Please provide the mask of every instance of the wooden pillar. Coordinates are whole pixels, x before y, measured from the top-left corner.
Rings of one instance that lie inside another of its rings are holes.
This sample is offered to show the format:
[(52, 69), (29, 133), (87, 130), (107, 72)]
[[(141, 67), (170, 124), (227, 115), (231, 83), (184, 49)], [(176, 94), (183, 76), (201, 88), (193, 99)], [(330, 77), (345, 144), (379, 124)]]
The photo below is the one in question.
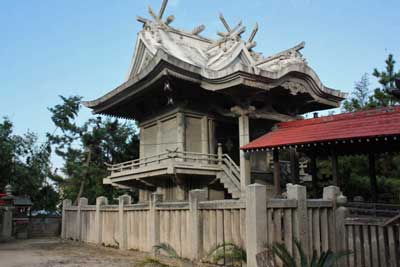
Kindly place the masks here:
[(162, 146), (162, 123), (159, 119), (157, 122), (157, 138), (156, 140), (157, 154), (161, 154), (167, 151), (164, 151), (166, 150), (162, 151), (163, 144)]
[(310, 158), (311, 158), (310, 166), (311, 170), (312, 180), (312, 190), (315, 198), (317, 196), (318, 190), (318, 179), (317, 172), (316, 155), (314, 154), (312, 154)]
[(332, 174), (333, 180), (333, 185), (338, 186), (340, 186), (340, 182), (338, 176), (338, 158), (336, 153), (333, 149), (331, 152)]
[(207, 154), (209, 154), (209, 129), (208, 120), (207, 116), (203, 116), (201, 120), (201, 139), (202, 149), (202, 153)]
[(208, 125), (209, 137), (208, 136), (209, 142), (209, 153), (212, 154), (216, 154), (216, 145), (215, 128), (215, 123), (213, 119), (209, 119), (208, 121)]
[(185, 117), (183, 113), (179, 112), (177, 114), (177, 141), (178, 151), (183, 152), (185, 151)]
[[(245, 193), (247, 185), (249, 185), (251, 182), (250, 160), (248, 155), (246, 155), (246, 151), (240, 150), (240, 177), (241, 187), (242, 197), (245, 197)], [(241, 147), (249, 143), (250, 142), (249, 131), (249, 119), (248, 115), (243, 114), (239, 116), (239, 146)]]
[(371, 188), (372, 200), (373, 202), (377, 202), (378, 196), (377, 198), (378, 193), (377, 188), (376, 171), (375, 166), (375, 154), (372, 152), (370, 152), (369, 155), (369, 168), (370, 184)]
[(290, 163), (291, 173), (292, 183), (297, 184), (299, 184), (300, 181), (299, 176), (299, 166), (298, 155), (295, 149), (291, 147), (290, 152)]
[(279, 151), (278, 149), (274, 149), (273, 152), (274, 171), (274, 182), (275, 194), (276, 196), (280, 196), (282, 192), (281, 191), (281, 173), (279, 157)]

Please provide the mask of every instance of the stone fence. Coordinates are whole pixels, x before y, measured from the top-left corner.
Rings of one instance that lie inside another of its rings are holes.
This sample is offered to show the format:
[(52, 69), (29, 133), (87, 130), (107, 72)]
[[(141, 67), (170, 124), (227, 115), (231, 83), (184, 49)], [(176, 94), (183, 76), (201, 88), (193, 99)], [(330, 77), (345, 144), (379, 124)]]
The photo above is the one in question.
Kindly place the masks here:
[[(189, 192), (189, 202), (162, 202), (161, 194), (153, 194), (150, 203), (131, 204), (131, 199), (128, 195), (119, 196), (119, 205), (108, 205), (107, 199), (103, 197), (97, 198), (96, 205), (88, 205), (87, 199), (81, 198), (78, 206), (72, 206), (70, 200), (63, 200), (62, 237), (105, 246), (152, 252), (153, 246), (162, 243), (169, 243), (181, 257), (196, 261), (203, 260), (210, 250), (218, 244), (233, 243), (247, 251), (247, 266), (256, 267), (256, 255), (270, 247), (276, 242), (287, 244), (287, 249), (298, 257), (293, 240), (299, 240), (309, 258), (314, 250), (319, 254), (330, 249), (334, 251), (348, 250), (354, 247), (352, 256), (342, 260), (340, 266), (387, 266), (398, 267), (398, 256), (386, 253), (389, 263), (391, 256), (394, 261), (392, 265), (373, 265), (372, 256), (365, 257), (374, 254), (369, 250), (370, 254), (366, 253), (365, 247), (374, 248), (375, 244), (366, 241), (375, 241), (369, 232), (362, 239), (350, 234), (351, 225), (349, 221), (347, 208), (338, 205), (343, 203), (344, 198), (336, 186), (325, 187), (322, 199), (307, 199), (306, 187), (287, 184), (287, 199), (267, 199), (266, 188), (261, 185), (256, 184), (247, 186), (246, 201), (236, 200), (206, 201), (206, 192), (202, 190), (194, 190)], [(397, 253), (400, 249), (400, 228), (393, 228), (393, 238), (387, 237), (387, 231), (381, 237), (383, 244)], [(363, 239), (363, 246), (358, 242)], [(393, 242), (391, 248), (389, 242)]]
[(12, 236), (12, 216), (13, 208), (9, 206), (0, 206), (0, 240), (6, 240), (11, 238)]

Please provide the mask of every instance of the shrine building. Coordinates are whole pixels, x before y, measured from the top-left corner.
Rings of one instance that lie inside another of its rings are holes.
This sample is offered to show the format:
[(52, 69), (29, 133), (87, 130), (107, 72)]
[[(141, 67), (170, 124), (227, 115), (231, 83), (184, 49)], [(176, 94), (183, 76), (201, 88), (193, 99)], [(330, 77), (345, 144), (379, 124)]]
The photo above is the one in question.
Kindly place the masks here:
[(110, 175), (103, 180), (104, 184), (122, 188), (139, 188), (139, 201), (147, 201), (152, 192), (162, 193), (164, 200), (187, 201), (189, 191), (193, 189), (206, 189), (210, 200), (243, 198), (245, 186), (256, 181), (271, 185), (273, 172), (269, 153), (261, 152), (248, 153), (240, 148), (272, 130), (275, 124), (300, 119), (302, 114), (310, 112), (339, 107), (346, 95), (323, 84), (316, 73), (308, 64), (300, 51), (305, 47), (304, 42), (276, 54), (267, 56), (256, 50), (257, 24), (246, 36), (246, 27), (240, 22), (234, 25), (227, 22), (223, 15), (219, 16), (224, 28), (215, 39), (201, 35), (206, 26), (201, 25), (191, 30), (184, 30), (173, 27), (174, 15), (165, 16), (167, 1), (164, 1), (158, 13), (149, 7), (150, 18), (137, 17), (138, 21), (143, 24), (143, 28), (138, 34), (134, 53), (126, 81), (97, 100), (83, 102), (94, 113), (137, 121), (140, 129), (140, 158), (109, 165)]

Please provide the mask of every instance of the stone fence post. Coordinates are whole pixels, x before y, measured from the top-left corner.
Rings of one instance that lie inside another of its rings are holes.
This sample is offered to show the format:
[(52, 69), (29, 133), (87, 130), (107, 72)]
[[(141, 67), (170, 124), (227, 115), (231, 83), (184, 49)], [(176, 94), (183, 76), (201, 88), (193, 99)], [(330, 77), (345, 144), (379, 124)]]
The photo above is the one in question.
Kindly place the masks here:
[(266, 240), (267, 222), (267, 208), (266, 187), (263, 185), (257, 184), (253, 184), (246, 187), (246, 244), (247, 262), (247, 266), (252, 267), (257, 267), (256, 255), (265, 249)]
[(149, 247), (149, 251), (153, 251), (154, 246), (159, 244), (160, 242), (160, 218), (158, 213), (156, 209), (158, 203), (162, 202), (163, 196), (162, 194), (157, 193), (153, 193), (152, 195), (151, 193), (151, 198), (149, 204), (149, 222), (148, 227)]
[(66, 239), (67, 237), (67, 222), (66, 213), (66, 209), (72, 206), (72, 201), (69, 199), (64, 199), (62, 203), (62, 218), (61, 233), (61, 237), (62, 239)]
[(127, 250), (127, 231), (126, 214), (124, 211), (124, 206), (127, 205), (131, 204), (131, 196), (124, 194), (124, 195), (118, 197), (119, 205), (118, 213), (119, 217), (118, 221), (119, 223), (119, 248), (123, 250)]
[(341, 192), (339, 187), (335, 186), (329, 186), (324, 188), (323, 197), (325, 200), (329, 200), (333, 202), (334, 214), (334, 219), (335, 227), (333, 235), (335, 241), (335, 245), (332, 249), (335, 251), (344, 251), (347, 249), (346, 245), (345, 220), (349, 215), (349, 209), (343, 206), (347, 202), (347, 198)]
[(11, 206), (6, 206), (4, 207), (2, 223), (2, 228), (0, 233), (0, 237), (2, 237), (5, 239), (9, 239), (12, 237), (12, 233), (13, 223), (12, 224), (13, 218), (13, 207)]
[(82, 207), (87, 206), (88, 204), (88, 199), (83, 197), (79, 199), (77, 210), (76, 225), (75, 231), (77, 240), (80, 241), (82, 240)]
[[(310, 246), (309, 238), (310, 238), (308, 230), (308, 219), (312, 218), (308, 218), (307, 203), (307, 191), (305, 186), (289, 184), (287, 184), (287, 198), (297, 200), (297, 209), (295, 210), (293, 218), (294, 218), (293, 222), (294, 232), (297, 233), (296, 239), (300, 242), (304, 249), (306, 256), (310, 258), (312, 248)], [(296, 258), (299, 262), (299, 258), (297, 254)]]
[(101, 207), (105, 205), (108, 205), (108, 200), (106, 197), (102, 196), (96, 198), (96, 202), (95, 221), (95, 226), (94, 224), (95, 230), (95, 239), (97, 244), (100, 245), (102, 244), (102, 218)]
[(189, 224), (190, 230), (191, 250), (191, 260), (200, 260), (202, 256), (203, 248), (203, 242), (202, 235), (203, 231), (202, 218), (201, 213), (199, 209), (199, 202), (207, 200), (207, 193), (205, 190), (201, 190), (193, 190), (189, 192), (190, 226)]

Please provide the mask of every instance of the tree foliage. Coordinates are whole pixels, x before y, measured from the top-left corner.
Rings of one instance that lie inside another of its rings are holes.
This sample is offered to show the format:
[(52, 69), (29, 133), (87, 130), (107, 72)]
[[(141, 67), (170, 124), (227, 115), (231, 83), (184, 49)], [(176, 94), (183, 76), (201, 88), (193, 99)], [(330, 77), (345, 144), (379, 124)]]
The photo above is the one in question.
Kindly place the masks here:
[(56, 180), (60, 186), (64, 198), (74, 199), (75, 203), (79, 197), (87, 197), (89, 201), (94, 202), (96, 197), (102, 195), (112, 198), (121, 193), (109, 186), (104, 186), (102, 180), (107, 174), (105, 163), (118, 163), (136, 158), (139, 154), (138, 136), (135, 125), (129, 122), (123, 123), (116, 119), (97, 117), (93, 117), (82, 123), (78, 123), (77, 118), (79, 114), (81, 97), (77, 96), (65, 97), (61, 96), (61, 103), (49, 109), (52, 115), (51, 119), (58, 130), (56, 133), (48, 133), (47, 135), (56, 155), (62, 158), (64, 162), (61, 170), (63, 174), (55, 175), (54, 180)]
[[(395, 71), (395, 60), (390, 53), (385, 61), (385, 68), (381, 71), (375, 68), (372, 74), (377, 80), (379, 87), (371, 92), (369, 78), (368, 74), (364, 74), (359, 81), (355, 83), (354, 90), (348, 100), (344, 101), (342, 108), (345, 112), (351, 112), (374, 108), (379, 108), (400, 104), (398, 100), (388, 93), (388, 89), (395, 87), (395, 82), (396, 78), (400, 78), (400, 70)], [(371, 197), (370, 190), (370, 184), (368, 170), (368, 159), (366, 155), (352, 156), (342, 157), (339, 161), (339, 175), (345, 182), (343, 186), (344, 193), (349, 196), (363, 196), (367, 201)], [(400, 202), (400, 157), (399, 153), (391, 153), (377, 155), (376, 171), (378, 175), (377, 179), (379, 195), (380, 200), (388, 202)], [(329, 161), (320, 161), (319, 166), (322, 176), (328, 176), (331, 174)]]
[(345, 101), (344, 101), (342, 109), (346, 112), (350, 112), (357, 111), (369, 108), (374, 108), (385, 107), (399, 104), (399, 100), (394, 97), (388, 93), (388, 89), (395, 88), (395, 80), (400, 78), (400, 70), (395, 71), (395, 61), (392, 54), (389, 54), (387, 59), (385, 61), (386, 66), (384, 70), (380, 71), (376, 68), (373, 71), (372, 75), (377, 79), (380, 87), (375, 88), (374, 92), (370, 92), (370, 85), (369, 78), (368, 74), (364, 74), (359, 81), (355, 83), (354, 90), (351, 95), (351, 98)]
[(38, 138), (34, 133), (28, 132), (23, 135), (18, 135), (13, 132), (13, 123), (5, 117), (0, 124), (0, 188), (2, 191), (7, 183), (12, 185), (14, 195), (26, 195), (30, 196), (34, 204), (33, 209), (38, 210), (44, 209), (49, 210), (55, 210), (58, 202), (58, 194), (48, 180), (50, 169), (50, 150), (47, 143), (39, 144)]
[(343, 105), (343, 109), (346, 111), (351, 112), (364, 109), (368, 107), (369, 102), (370, 98), (369, 93), (370, 95), (369, 88), (370, 84), (369, 77), (367, 73), (366, 73), (361, 77), (360, 81), (357, 81), (354, 86), (354, 90), (352, 93), (352, 98), (349, 99), (344, 101)]

